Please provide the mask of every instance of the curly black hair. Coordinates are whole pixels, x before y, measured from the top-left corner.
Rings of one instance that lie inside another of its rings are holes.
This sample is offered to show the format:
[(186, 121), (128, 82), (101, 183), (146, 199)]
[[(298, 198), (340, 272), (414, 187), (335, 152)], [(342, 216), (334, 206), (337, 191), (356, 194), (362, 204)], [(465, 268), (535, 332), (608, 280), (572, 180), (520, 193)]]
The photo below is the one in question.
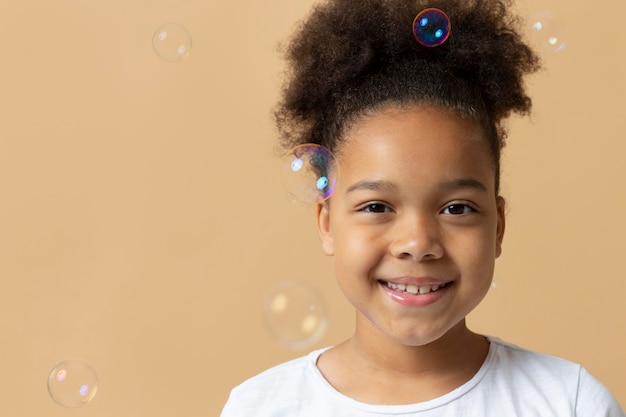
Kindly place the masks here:
[[(523, 77), (539, 69), (539, 58), (523, 40), (518, 19), (509, 12), (511, 0), (328, 0), (316, 6), (294, 33), (284, 52), (288, 65), (287, 78), (281, 99), (274, 112), (283, 148), (290, 148), (300, 144), (313, 143), (335, 150), (343, 135), (353, 122), (368, 112), (389, 104), (429, 103), (447, 108), (462, 118), (473, 118), (482, 125), (486, 133), (496, 169), (496, 193), (499, 184), (500, 157), (507, 131), (502, 123), (513, 111), (524, 115), (530, 111), (531, 101), (525, 92)], [(425, 47), (416, 41), (412, 29), (415, 15), (425, 8), (439, 8), (450, 18), (451, 33), (446, 42), (436, 47)]]

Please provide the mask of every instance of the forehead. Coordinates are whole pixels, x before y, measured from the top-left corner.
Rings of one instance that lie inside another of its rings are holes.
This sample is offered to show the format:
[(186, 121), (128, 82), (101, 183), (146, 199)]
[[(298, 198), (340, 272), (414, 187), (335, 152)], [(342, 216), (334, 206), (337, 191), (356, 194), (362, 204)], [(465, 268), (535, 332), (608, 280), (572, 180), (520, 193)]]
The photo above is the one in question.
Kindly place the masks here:
[(479, 137), (486, 141), (486, 136), (479, 122), (469, 117), (463, 117), (444, 107), (420, 102), (406, 105), (389, 104), (377, 109), (369, 111), (350, 124), (343, 136), (343, 140), (339, 142), (339, 147), (349, 139), (366, 135), (381, 130), (411, 128), (415, 129), (415, 134), (422, 133), (424, 128), (440, 127), (428, 133), (436, 134), (440, 129), (448, 133), (460, 134), (464, 137)]
[(494, 181), (495, 168), (489, 150), (484, 131), (478, 123), (469, 119), (463, 119), (446, 109), (432, 106), (412, 106), (410, 107), (387, 107), (358, 120), (348, 129), (344, 138), (336, 150), (341, 176), (350, 180), (350, 176), (378, 175), (403, 177), (409, 175), (425, 177), (442, 176), (454, 177), (471, 175), (485, 181), (489, 177)]

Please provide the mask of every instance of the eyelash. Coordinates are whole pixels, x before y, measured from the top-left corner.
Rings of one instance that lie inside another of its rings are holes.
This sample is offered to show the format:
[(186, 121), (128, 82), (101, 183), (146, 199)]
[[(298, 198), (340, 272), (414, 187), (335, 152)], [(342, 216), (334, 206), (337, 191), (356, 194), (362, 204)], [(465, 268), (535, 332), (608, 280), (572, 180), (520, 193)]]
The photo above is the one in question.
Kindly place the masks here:
[[(455, 215), (456, 216), (476, 212), (476, 209), (467, 204), (457, 203), (455, 204), (451, 204), (445, 207), (441, 212), (443, 214)], [(367, 213), (384, 213), (392, 211), (388, 206), (382, 203), (369, 203), (358, 210)], [(449, 210), (453, 208), (462, 208), (463, 211), (460, 213), (451, 213)]]
[[(382, 203), (369, 203), (358, 210), (360, 211), (368, 213), (383, 213), (390, 212), (391, 210), (388, 206)], [(373, 208), (383, 209), (382, 210), (382, 211), (377, 210), (373, 210)]]
[[(468, 204), (457, 203), (455, 204), (451, 204), (445, 207), (445, 208), (440, 212), (444, 214), (457, 215), (461, 215), (476, 212), (476, 210)], [(446, 211), (448, 211), (452, 208), (462, 208), (464, 212), (460, 213), (449, 213), (451, 212), (446, 213)]]

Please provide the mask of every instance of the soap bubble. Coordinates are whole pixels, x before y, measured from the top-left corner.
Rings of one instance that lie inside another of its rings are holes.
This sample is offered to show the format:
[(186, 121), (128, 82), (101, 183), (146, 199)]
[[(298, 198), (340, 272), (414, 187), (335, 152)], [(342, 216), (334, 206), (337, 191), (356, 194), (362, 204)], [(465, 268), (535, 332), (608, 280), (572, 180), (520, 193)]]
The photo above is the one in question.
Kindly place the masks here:
[(98, 388), (98, 382), (96, 372), (89, 365), (79, 360), (74, 359), (64, 361), (55, 366), (51, 371), (48, 378), (48, 390), (52, 399), (60, 405), (69, 408), (78, 407), (84, 405), (94, 397)]
[(271, 334), (279, 344), (295, 350), (308, 348), (318, 342), (326, 332), (328, 325), (328, 321), (324, 304), (322, 300), (315, 290), (302, 281), (287, 281), (273, 287), (266, 298), (264, 304), (264, 314), (266, 323)]
[(450, 21), (447, 15), (441, 10), (434, 8), (427, 8), (416, 15), (413, 24), (413, 32), (417, 41), (424, 46), (431, 47), (438, 46), (444, 43), (448, 38), (450, 34)]
[(292, 201), (297, 201), (305, 203), (314, 203), (323, 201), (331, 196), (335, 188), (337, 167), (336, 161), (334, 155), (325, 147), (315, 144), (304, 144), (295, 147), (287, 153), (283, 160), (283, 166), (282, 170), (283, 182), (286, 189), (288, 198)]
[(544, 11), (532, 15), (529, 20), (531, 42), (540, 53), (560, 53), (566, 48), (565, 33), (563, 26), (558, 20), (552, 12)]
[(192, 41), (191, 36), (185, 27), (176, 23), (167, 23), (160, 26), (154, 33), (152, 40), (152, 45), (155, 52), (162, 59), (169, 62), (175, 62), (183, 60), (189, 55), (192, 45)]

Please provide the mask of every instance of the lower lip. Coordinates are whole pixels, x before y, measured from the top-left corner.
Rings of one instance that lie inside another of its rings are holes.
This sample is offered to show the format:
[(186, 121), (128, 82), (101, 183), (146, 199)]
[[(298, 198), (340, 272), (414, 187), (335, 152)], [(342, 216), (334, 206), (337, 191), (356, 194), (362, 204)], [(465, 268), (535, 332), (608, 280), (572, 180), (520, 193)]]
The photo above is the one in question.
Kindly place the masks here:
[(449, 282), (445, 287), (441, 288), (436, 291), (425, 294), (419, 294), (415, 295), (401, 291), (390, 289), (385, 283), (381, 282), (380, 284), (382, 288), (392, 300), (400, 304), (410, 306), (426, 306), (436, 302), (445, 295), (453, 284)]

